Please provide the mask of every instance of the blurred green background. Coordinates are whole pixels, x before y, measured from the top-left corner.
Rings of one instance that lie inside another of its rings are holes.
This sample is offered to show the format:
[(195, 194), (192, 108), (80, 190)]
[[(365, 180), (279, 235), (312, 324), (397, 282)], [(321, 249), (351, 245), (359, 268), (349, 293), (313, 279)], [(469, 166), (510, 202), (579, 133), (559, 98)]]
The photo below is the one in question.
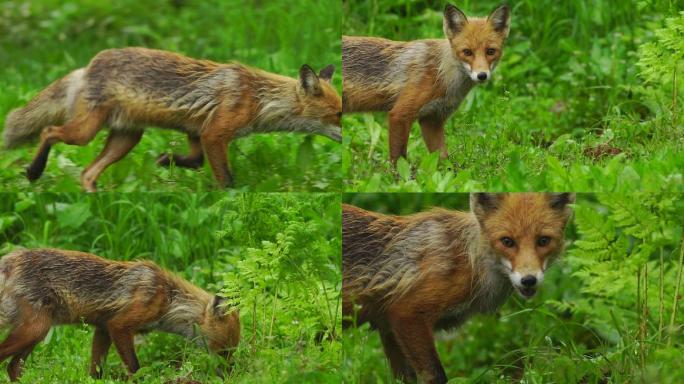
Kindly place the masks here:
[[(242, 334), (232, 370), (224, 381), (214, 373), (217, 367), (225, 371), (226, 362), (178, 336), (153, 332), (141, 338), (136, 348), (142, 368), (135, 377), (139, 383), (271, 383), (302, 382), (339, 383), (340, 348), (340, 197), (333, 194), (225, 193), (212, 192), (191, 195), (175, 193), (101, 193), (84, 196), (80, 193), (0, 193), (0, 256), (18, 248), (50, 247), (89, 252), (114, 260), (149, 259), (209, 291), (235, 297), (240, 310)], [(104, 380), (93, 380), (87, 375), (93, 329), (85, 324), (54, 327), (44, 342), (39, 344), (25, 365), (22, 383), (117, 383), (126, 378), (124, 366), (112, 347), (105, 369)], [(4, 369), (0, 374), (0, 382), (8, 382)]]
[[(272, 72), (295, 77), (304, 62), (318, 70), (329, 64), (336, 65), (335, 83), (341, 92), (340, 47), (341, 5), (339, 1), (231, 0), (72, 1), (32, 0), (28, 1), (0, 1), (0, 66), (4, 69), (0, 75), (0, 123), (11, 109), (21, 106), (45, 86), (74, 69), (85, 66), (95, 54), (104, 49), (116, 47), (139, 46), (169, 50), (193, 57), (225, 62), (234, 60)], [(327, 138), (290, 134), (266, 134), (239, 139), (230, 145), (229, 156), (235, 175), (236, 188), (244, 190), (276, 191), (339, 190), (341, 186), (341, 146)], [(154, 164), (156, 157), (163, 152), (187, 152), (185, 134), (152, 128), (147, 130), (141, 142), (125, 159), (109, 168), (98, 181), (102, 190), (135, 191), (154, 190), (207, 190), (215, 187), (208, 164), (198, 172), (184, 169), (162, 169)], [(102, 131), (95, 141), (83, 148), (61, 144), (54, 147), (44, 176), (30, 188), (36, 190), (79, 191), (78, 177), (83, 168), (100, 153), (106, 134)], [(23, 168), (32, 160), (35, 144), (2, 153), (0, 160), (0, 177), (3, 189), (27, 190), (29, 186), (23, 175)]]
[[(527, 302), (514, 294), (495, 314), (474, 316), (457, 330), (443, 331), (436, 334), (437, 350), (451, 383), (681, 383), (684, 379), (684, 368), (681, 364), (681, 350), (684, 346), (684, 312), (682, 308), (682, 278), (684, 197), (680, 194), (639, 192), (630, 194), (605, 193), (599, 194), (578, 194), (573, 216), (566, 230), (566, 253), (545, 275), (544, 283), (538, 295)], [(344, 383), (392, 383), (392, 375), (377, 334), (364, 325), (357, 329), (344, 329), (342, 374)], [(468, 194), (413, 194), (407, 193), (373, 194), (344, 194), (343, 202), (378, 212), (406, 215), (439, 206), (450, 209), (468, 210)]]
[[(401, 191), (416, 192), (563, 190), (593, 192), (608, 191), (656, 190), (661, 187), (684, 190), (681, 172), (684, 162), (684, 143), (683, 108), (684, 80), (684, 5), (683, 0), (619, 1), (600, 0), (596, 1), (511, 0), (511, 31), (492, 81), (473, 89), (446, 125), (449, 160), (440, 162), (435, 154), (429, 156), (415, 123), (408, 147), (408, 162), (400, 161), (395, 172), (388, 163), (387, 114), (351, 114), (344, 118), (345, 135), (343, 164), (346, 177), (346, 191), (371, 192)], [(378, 36), (396, 40), (443, 39), (442, 14), (446, 2), (427, 0), (344, 0), (342, 35)], [(486, 16), (502, 1), (496, 0), (470, 1), (451, 1), (468, 16)]]

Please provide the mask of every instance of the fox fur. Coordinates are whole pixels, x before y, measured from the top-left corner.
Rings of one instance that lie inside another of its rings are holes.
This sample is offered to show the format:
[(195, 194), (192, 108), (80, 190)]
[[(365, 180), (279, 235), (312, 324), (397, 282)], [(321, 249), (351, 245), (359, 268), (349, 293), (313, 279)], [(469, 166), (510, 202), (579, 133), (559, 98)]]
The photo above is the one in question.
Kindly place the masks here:
[(337, 141), (341, 140), (341, 99), (330, 82), (334, 71), (334, 66), (325, 67), (318, 75), (307, 65), (301, 67), (299, 80), (270, 73), (238, 63), (224, 64), (190, 58), (171, 52), (142, 48), (106, 49), (96, 55), (87, 67), (75, 70), (47, 87), (25, 106), (11, 112), (5, 121), (4, 144), (11, 148), (41, 133), (40, 147), (27, 172), (28, 179), (35, 180), (43, 173), (51, 145), (60, 142), (82, 146), (91, 141), (103, 126), (109, 126), (110, 133), (103, 153), (82, 173), (81, 184), (85, 190), (94, 192), (96, 179), (106, 167), (124, 157), (139, 141), (146, 126), (151, 125), (183, 131), (189, 136), (190, 155), (161, 155), (157, 163), (166, 166), (173, 162), (179, 166), (194, 168), (201, 166), (205, 155), (220, 186), (231, 186), (232, 177), (227, 161), (227, 144), (234, 139), (254, 133), (281, 131), (323, 135)]
[(400, 156), (406, 157), (407, 145), (412, 123), (418, 120), (425, 143), (430, 151), (440, 151), (441, 158), (446, 158), (448, 154), (444, 134), (444, 123), (474, 86), (489, 79), (501, 56), (502, 48), (510, 29), (510, 8), (505, 5), (498, 7), (486, 18), (468, 18), (455, 6), (448, 4), (444, 10), (443, 27), (446, 39), (428, 39), (404, 42), (375, 37), (353, 36), (343, 36), (342, 45), (343, 75), (343, 112), (388, 112), (390, 159), (394, 164)]
[(385, 352), (396, 377), (408, 381), (417, 380), (421, 383), (445, 383), (447, 378), (434, 345), (434, 331), (456, 327), (473, 314), (495, 311), (515, 291), (526, 298), (534, 295), (550, 262), (562, 253), (564, 228), (570, 215), (569, 204), (574, 201), (574, 195), (566, 193), (551, 194), (535, 193), (490, 194), (471, 194), (471, 212), (452, 211), (439, 208), (407, 216), (392, 216), (368, 211), (349, 205), (343, 205), (343, 311), (345, 327), (367, 323), (379, 331)]
[(122, 262), (109, 260), (87, 253), (54, 249), (15, 250), (0, 259), (0, 325), (11, 329), (9, 335), (0, 345), (0, 362), (11, 357), (7, 370), (12, 382), (20, 377), (23, 363), (36, 345), (46, 336), (51, 326), (63, 324), (86, 323), (95, 327), (90, 368), (90, 374), (97, 378), (101, 377), (104, 360), (112, 341), (131, 375), (140, 368), (133, 344), (134, 333), (156, 330), (178, 334), (191, 339), (228, 358), (238, 345), (240, 334), (240, 323), (237, 309), (226, 310), (224, 300), (209, 293), (149, 261)]

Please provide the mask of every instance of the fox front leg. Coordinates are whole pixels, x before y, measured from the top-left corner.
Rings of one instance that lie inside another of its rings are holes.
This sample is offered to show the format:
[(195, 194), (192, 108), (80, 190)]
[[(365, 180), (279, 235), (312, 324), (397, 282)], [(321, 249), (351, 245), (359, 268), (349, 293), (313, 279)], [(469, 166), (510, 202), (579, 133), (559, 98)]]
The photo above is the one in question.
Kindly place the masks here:
[(421, 127), (421, 132), (425, 143), (429, 151), (431, 152), (440, 151), (440, 159), (445, 159), (448, 157), (448, 153), (445, 139), (444, 128), (445, 119), (439, 116), (427, 116), (419, 118), (419, 123)]
[(407, 360), (416, 372), (419, 383), (424, 384), (443, 384), (447, 382), (447, 377), (439, 359), (434, 343), (434, 338), (432, 327), (423, 319), (419, 317), (398, 313), (390, 317), (390, 325), (397, 342)]
[(383, 348), (391, 366), (394, 376), (399, 379), (406, 382), (416, 382), (416, 373), (406, 359), (391, 330), (387, 330), (381, 329), (380, 332)]

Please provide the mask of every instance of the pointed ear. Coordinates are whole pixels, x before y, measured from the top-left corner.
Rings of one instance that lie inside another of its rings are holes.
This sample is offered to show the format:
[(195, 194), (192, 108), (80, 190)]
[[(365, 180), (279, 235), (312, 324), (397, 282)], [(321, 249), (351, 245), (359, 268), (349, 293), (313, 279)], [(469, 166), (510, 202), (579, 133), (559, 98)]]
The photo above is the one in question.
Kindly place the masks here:
[(502, 198), (502, 194), (490, 193), (470, 193), (470, 209), (475, 215), (479, 222), (482, 223), (486, 216), (497, 209), (499, 206)]
[(444, 10), (443, 23), (443, 29), (446, 37), (450, 40), (463, 30), (463, 28), (468, 21), (464, 13), (459, 9), (451, 4), (447, 4)]
[(320, 70), (318, 76), (320, 80), (323, 80), (327, 82), (330, 82), (333, 76), (335, 69), (334, 65), (331, 64)]
[(549, 202), (552, 209), (559, 210), (564, 210), (567, 205), (575, 202), (575, 193), (551, 193), (547, 196), (549, 196)]
[(225, 310), (224, 305), (226, 300), (222, 297), (215, 295), (211, 306), (211, 311), (213, 316), (217, 318), (221, 318), (221, 317), (225, 316), (226, 308)]
[(494, 10), (489, 16), (487, 20), (492, 26), (495, 31), (501, 33), (506, 37), (508, 36), (510, 29), (510, 7), (507, 5), (501, 5)]
[(299, 75), (300, 73), (300, 84), (302, 88), (306, 93), (314, 95), (320, 93), (320, 85), (319, 78), (311, 67), (305, 64), (300, 68)]

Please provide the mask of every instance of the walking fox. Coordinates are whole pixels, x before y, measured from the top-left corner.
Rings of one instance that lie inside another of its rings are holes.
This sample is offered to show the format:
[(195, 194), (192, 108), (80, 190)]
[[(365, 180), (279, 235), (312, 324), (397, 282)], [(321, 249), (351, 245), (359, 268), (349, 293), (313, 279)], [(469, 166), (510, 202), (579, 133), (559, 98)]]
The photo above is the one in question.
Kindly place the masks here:
[(223, 298), (212, 295), (148, 261), (130, 262), (112, 261), (87, 253), (53, 249), (17, 250), (0, 259), (0, 323), (11, 328), (9, 335), (0, 345), (0, 362), (11, 357), (7, 370), (11, 381), (17, 380), (21, 374), (22, 365), (35, 346), (44, 338), (52, 325), (84, 322), (95, 326), (90, 369), (90, 374), (97, 378), (101, 377), (104, 360), (112, 342), (131, 375), (140, 369), (133, 342), (134, 333), (157, 330), (179, 334), (207, 345), (210, 350), (229, 358), (239, 341), (240, 325), (238, 310), (226, 311)]
[(443, 18), (443, 29), (447, 39), (432, 39), (402, 42), (373, 37), (355, 37), (343, 36), (342, 47), (343, 71), (343, 112), (362, 112), (375, 111), (388, 112), (390, 159), (394, 165), (400, 156), (406, 157), (409, 134), (413, 121), (418, 120), (424, 140), (430, 152), (439, 151), (442, 158), (446, 158), (448, 154), (444, 134), (444, 122), (456, 109), (474, 85), (489, 79), (502, 54), (502, 48), (510, 30), (510, 8), (505, 5), (499, 6), (486, 18), (467, 18), (465, 13), (449, 3), (445, 8)]
[(456, 327), (474, 313), (495, 311), (515, 289), (524, 298), (532, 297), (541, 283), (549, 263), (563, 251), (564, 229), (571, 212), (569, 204), (574, 202), (574, 195), (567, 193), (527, 193), (497, 194), (477, 193), (470, 196), (471, 213), (436, 209), (408, 216), (390, 216), (367, 211), (348, 205), (343, 205), (343, 314), (346, 318), (344, 326), (368, 322), (379, 331), (385, 352), (396, 378), (424, 383), (445, 383), (447, 378), (434, 345), (434, 330)]
[(223, 64), (185, 57), (175, 53), (142, 48), (107, 49), (94, 57), (88, 66), (74, 71), (47, 87), (24, 107), (10, 112), (5, 123), (4, 142), (7, 147), (12, 147), (42, 132), (38, 151), (27, 170), (29, 181), (39, 178), (44, 170), (51, 146), (58, 142), (83, 146), (90, 142), (103, 125), (109, 126), (110, 132), (103, 152), (82, 172), (81, 183), (86, 191), (95, 191), (97, 178), (108, 166), (124, 157), (140, 140), (146, 124), (179, 130), (187, 133), (190, 149), (189, 155), (161, 155), (158, 160), (159, 165), (167, 166), (172, 162), (181, 167), (196, 168), (201, 166), (206, 155), (215, 178), (221, 186), (231, 186), (233, 181), (227, 159), (227, 146), (233, 139), (253, 133), (279, 131), (293, 131), (322, 135), (341, 142), (340, 122), (342, 105), (340, 97), (330, 82), (334, 72), (332, 64), (316, 74), (307, 64), (301, 67), (298, 80), (266, 72), (237, 63)]

